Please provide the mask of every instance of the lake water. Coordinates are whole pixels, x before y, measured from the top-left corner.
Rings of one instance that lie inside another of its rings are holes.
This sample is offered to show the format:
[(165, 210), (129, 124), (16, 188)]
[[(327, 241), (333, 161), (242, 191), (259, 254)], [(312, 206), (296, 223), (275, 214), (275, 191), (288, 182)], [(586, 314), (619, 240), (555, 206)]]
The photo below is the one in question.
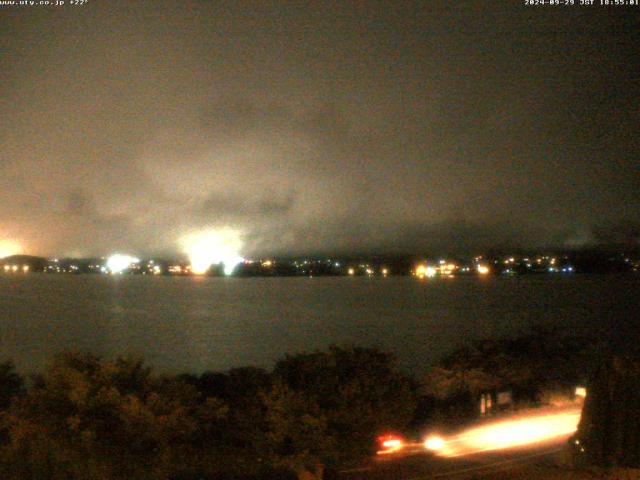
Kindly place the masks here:
[(640, 276), (556, 276), (439, 278), (422, 281), (412, 278), (211, 278), (29, 274), (0, 276), (0, 356), (14, 360), (21, 371), (27, 372), (42, 368), (54, 352), (64, 349), (87, 350), (105, 355), (138, 354), (160, 372), (219, 370), (248, 365), (268, 367), (285, 354), (324, 348), (331, 344), (374, 346), (396, 353), (402, 368), (418, 374), (434, 360), (454, 347), (480, 337), (515, 333), (542, 322), (578, 328), (602, 328), (605, 332), (637, 329), (640, 303)]

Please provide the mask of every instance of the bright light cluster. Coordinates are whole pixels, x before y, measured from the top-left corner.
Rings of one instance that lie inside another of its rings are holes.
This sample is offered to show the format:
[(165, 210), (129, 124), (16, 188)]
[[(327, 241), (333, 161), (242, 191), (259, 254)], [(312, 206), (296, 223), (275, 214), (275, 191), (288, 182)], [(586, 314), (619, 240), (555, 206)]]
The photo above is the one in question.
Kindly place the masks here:
[(490, 273), (490, 269), (488, 266), (484, 265), (478, 265), (477, 268), (478, 273), (482, 275), (486, 275)]
[(21, 265), (23, 266), (15, 265), (10, 265), (6, 264), (8, 265), (4, 265), (4, 271), (8, 273), (15, 273), (21, 270), (24, 274), (25, 273), (29, 272), (30, 268), (29, 265)]
[(114, 274), (118, 274), (131, 267), (131, 265), (139, 262), (139, 259), (128, 255), (114, 254), (108, 258), (106, 264), (107, 268), (110, 272)]
[(421, 278), (430, 277), (428, 278), (434, 277), (437, 273), (437, 272), (436, 268), (422, 264), (416, 267), (415, 274), (417, 277)]
[(204, 274), (215, 264), (222, 264), (226, 275), (232, 274), (236, 266), (245, 260), (239, 253), (243, 246), (241, 238), (240, 232), (236, 230), (228, 228), (223, 229), (214, 229), (203, 232), (193, 233), (182, 238), (181, 243), (190, 260), (192, 273), (200, 275)]
[(11, 240), (5, 240), (0, 240), (0, 258), (4, 258), (10, 256), (20, 253), (21, 247), (15, 242)]

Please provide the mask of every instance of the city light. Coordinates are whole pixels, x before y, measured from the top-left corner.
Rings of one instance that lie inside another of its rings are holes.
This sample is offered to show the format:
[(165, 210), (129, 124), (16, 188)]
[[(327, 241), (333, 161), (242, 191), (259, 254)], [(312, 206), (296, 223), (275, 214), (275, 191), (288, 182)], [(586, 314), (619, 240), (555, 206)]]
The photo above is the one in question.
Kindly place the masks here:
[(482, 265), (478, 265), (477, 268), (478, 273), (482, 275), (486, 275), (490, 273), (490, 270), (488, 266)]
[(425, 265), (426, 264), (421, 264), (416, 267), (415, 271), (415, 275), (422, 279), (422, 278), (429, 277), (434, 277), (437, 273), (437, 269), (433, 267)]
[(20, 271), (24, 273), (28, 273), (30, 270), (30, 266), (28, 265), (5, 265), (3, 266), (4, 272), (8, 272), (16, 273)]
[(128, 255), (114, 254), (107, 259), (106, 266), (109, 271), (113, 274), (118, 274), (129, 268), (132, 264), (137, 263), (140, 261), (139, 259)]
[(193, 233), (182, 238), (181, 243), (190, 260), (192, 273), (202, 275), (208, 272), (212, 265), (222, 263), (225, 275), (231, 275), (238, 264), (244, 262), (244, 258), (239, 253), (243, 246), (240, 232), (230, 228), (214, 229), (202, 232)]
[(443, 275), (449, 276), (452, 275), (457, 268), (457, 265), (452, 263), (447, 263), (449, 264), (442, 264), (439, 268), (439, 272)]

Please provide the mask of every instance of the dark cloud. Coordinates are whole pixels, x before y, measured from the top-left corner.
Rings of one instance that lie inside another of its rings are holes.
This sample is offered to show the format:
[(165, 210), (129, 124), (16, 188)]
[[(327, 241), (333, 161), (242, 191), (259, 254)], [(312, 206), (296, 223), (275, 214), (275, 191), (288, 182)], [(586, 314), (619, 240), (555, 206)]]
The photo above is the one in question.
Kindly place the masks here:
[(203, 219), (225, 218), (239, 220), (249, 216), (252, 221), (261, 221), (266, 217), (280, 217), (288, 215), (294, 207), (295, 197), (293, 193), (269, 192), (259, 192), (257, 196), (249, 192), (236, 193), (214, 192), (207, 196), (201, 204), (198, 213)]
[(75, 216), (93, 216), (97, 214), (96, 206), (94, 201), (87, 193), (80, 189), (72, 189), (67, 195), (67, 202), (66, 207), (63, 213), (66, 215)]
[(604, 245), (615, 245), (624, 248), (638, 248), (640, 245), (640, 221), (631, 219), (612, 221), (596, 226), (593, 231), (594, 243)]
[(179, 252), (181, 236), (204, 229), (232, 228), (242, 232), (247, 255), (367, 250), (460, 252), (491, 247), (576, 246), (604, 242), (633, 243), (640, 214), (639, 138), (635, 131), (640, 112), (637, 39), (638, 17), (625, 8), (526, 9), (519, 1), (504, 4), (431, 2), (300, 3), (296, 4), (157, 1), (91, 2), (85, 8), (16, 8), (0, 18), (1, 121), (0, 126), (0, 225), (4, 236), (17, 239), (31, 252), (45, 254), (102, 254), (118, 248), (132, 253)]

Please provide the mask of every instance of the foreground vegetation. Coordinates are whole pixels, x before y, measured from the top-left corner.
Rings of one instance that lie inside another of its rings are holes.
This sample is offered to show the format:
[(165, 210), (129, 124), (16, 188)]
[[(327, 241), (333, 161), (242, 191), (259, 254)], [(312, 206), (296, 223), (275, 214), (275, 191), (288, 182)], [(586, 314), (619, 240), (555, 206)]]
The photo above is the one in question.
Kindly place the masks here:
[(2, 412), (1, 422), (0, 479), (143, 479), (294, 478), (321, 469), (320, 465), (337, 466), (370, 453), (371, 439), (381, 430), (402, 428), (412, 419), (414, 400), (408, 379), (399, 372), (391, 355), (370, 349), (347, 349), (333, 348), (328, 351), (287, 357), (277, 363), (272, 372), (254, 368), (235, 369), (227, 373), (173, 376), (154, 375), (141, 361), (129, 359), (104, 360), (89, 354), (68, 352), (57, 356), (45, 372), (35, 377), (27, 388), (10, 364), (4, 364), (0, 372)]
[(508, 390), (512, 395), (512, 406), (533, 406), (550, 402), (553, 396), (572, 396), (577, 385), (585, 385), (606, 346), (597, 338), (563, 329), (537, 328), (512, 338), (488, 339), (452, 351), (432, 368), (419, 384), (418, 396), (420, 400), (417, 414), (424, 422), (465, 422), (478, 414), (478, 399), (481, 394)]
[(519, 338), (480, 343), (449, 355), (423, 379), (412, 379), (400, 372), (392, 355), (374, 349), (333, 347), (326, 351), (286, 356), (271, 371), (255, 368), (242, 368), (223, 373), (170, 376), (154, 374), (141, 360), (122, 358), (108, 360), (86, 353), (66, 352), (56, 356), (45, 371), (28, 380), (18, 375), (10, 362), (0, 365), (0, 478), (7, 479), (253, 479), (320, 478), (373, 454), (375, 436), (386, 431), (404, 431), (430, 422), (474, 415), (479, 393), (507, 387), (532, 402), (546, 386), (573, 385), (584, 370), (585, 340), (542, 330)]

